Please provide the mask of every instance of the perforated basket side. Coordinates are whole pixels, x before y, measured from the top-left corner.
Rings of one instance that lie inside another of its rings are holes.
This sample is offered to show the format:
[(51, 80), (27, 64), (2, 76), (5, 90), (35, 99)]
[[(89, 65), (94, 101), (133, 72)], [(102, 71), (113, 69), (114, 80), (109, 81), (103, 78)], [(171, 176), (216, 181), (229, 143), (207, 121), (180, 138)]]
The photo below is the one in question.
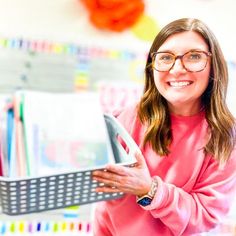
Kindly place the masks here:
[[(14, 179), (0, 177), (0, 201), (3, 213), (10, 215), (17, 215), (51, 210), (76, 205), (81, 205), (105, 200), (109, 200), (121, 197), (123, 193), (99, 193), (95, 192), (95, 187), (104, 185), (92, 179), (92, 169), (88, 170), (66, 173), (48, 176), (44, 176), (35, 178), (26, 178)], [(134, 152), (139, 149), (135, 143), (124, 128), (114, 117), (108, 115), (104, 115), (109, 133), (110, 140), (112, 144), (113, 151), (118, 163), (125, 164), (135, 163)], [(129, 148), (130, 152), (126, 153), (117, 139), (117, 135), (120, 135), (126, 143)]]
[(12, 181), (0, 180), (1, 204), (3, 213), (10, 215), (16, 215), (43, 211), (67, 207), (68, 206), (81, 205), (104, 200), (114, 199), (122, 196), (122, 193), (98, 193), (93, 190), (100, 184), (91, 178), (91, 171), (69, 173), (44, 177)]

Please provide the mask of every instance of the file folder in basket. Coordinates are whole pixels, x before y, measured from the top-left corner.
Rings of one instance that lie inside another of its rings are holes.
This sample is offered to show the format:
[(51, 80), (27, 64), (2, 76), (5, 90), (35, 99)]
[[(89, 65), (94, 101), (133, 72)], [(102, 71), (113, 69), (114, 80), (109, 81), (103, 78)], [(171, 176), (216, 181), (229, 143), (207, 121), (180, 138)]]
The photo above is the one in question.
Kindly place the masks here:
[[(6, 177), (0, 177), (0, 200), (2, 212), (9, 215), (17, 215), (43, 211), (56, 209), (76, 205), (81, 205), (100, 201), (113, 199), (121, 197), (124, 193), (98, 193), (93, 190), (102, 183), (92, 180), (92, 171), (98, 168), (92, 168), (90, 169), (84, 169), (79, 171), (36, 177), (32, 178), (28, 177), (11, 179)], [(129, 135), (122, 125), (112, 116), (104, 114), (104, 117), (108, 131), (115, 159), (115, 163), (122, 165), (130, 166), (135, 163), (136, 160), (134, 154), (138, 149), (138, 147), (134, 141)], [(120, 136), (127, 146), (130, 152), (126, 152), (116, 137)]]

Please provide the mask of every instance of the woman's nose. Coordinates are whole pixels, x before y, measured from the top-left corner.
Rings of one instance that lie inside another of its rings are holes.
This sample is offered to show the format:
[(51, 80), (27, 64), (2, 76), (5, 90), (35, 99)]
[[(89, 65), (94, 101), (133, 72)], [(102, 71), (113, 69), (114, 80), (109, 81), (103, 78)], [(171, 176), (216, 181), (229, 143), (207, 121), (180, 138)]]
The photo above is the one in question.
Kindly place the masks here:
[(185, 73), (186, 71), (186, 70), (180, 58), (177, 58), (175, 61), (175, 62), (172, 68), (171, 67), (170, 73)]

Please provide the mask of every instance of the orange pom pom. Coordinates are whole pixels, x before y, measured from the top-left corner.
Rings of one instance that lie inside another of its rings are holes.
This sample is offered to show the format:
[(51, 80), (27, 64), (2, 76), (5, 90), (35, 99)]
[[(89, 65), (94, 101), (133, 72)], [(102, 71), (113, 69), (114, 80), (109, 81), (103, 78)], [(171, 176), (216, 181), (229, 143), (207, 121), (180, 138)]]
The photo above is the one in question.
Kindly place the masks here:
[(89, 10), (91, 22), (99, 29), (106, 29), (119, 32), (124, 30), (132, 26), (144, 12), (144, 4), (143, 0), (134, 0), (130, 1), (124, 0), (81, 0), (88, 10)]

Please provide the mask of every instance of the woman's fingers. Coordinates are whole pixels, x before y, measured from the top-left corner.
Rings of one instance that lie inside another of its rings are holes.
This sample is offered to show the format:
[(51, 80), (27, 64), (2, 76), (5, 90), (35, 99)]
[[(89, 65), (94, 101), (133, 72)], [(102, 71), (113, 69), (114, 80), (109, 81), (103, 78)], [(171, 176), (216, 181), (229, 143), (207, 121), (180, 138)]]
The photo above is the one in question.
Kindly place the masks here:
[(105, 186), (101, 186), (103, 187), (98, 187), (94, 190), (97, 192), (112, 193), (118, 193), (123, 192), (121, 190), (115, 187)]
[(116, 165), (108, 164), (110, 165), (107, 165), (105, 170), (97, 170), (93, 171), (93, 176), (101, 176), (109, 178), (112, 178), (112, 176), (117, 175), (123, 176), (128, 175), (129, 171), (128, 172), (127, 167)]
[(110, 172), (114, 172), (113, 173), (123, 176), (122, 175), (124, 176), (128, 174), (129, 172), (128, 173), (127, 167), (121, 166), (119, 165), (109, 164), (106, 166), (106, 170)]
[(130, 193), (135, 195), (139, 194), (143, 187), (143, 186), (147, 186), (147, 182), (151, 178), (144, 158), (141, 152), (136, 152), (135, 155), (137, 162), (134, 167), (129, 167), (118, 165), (111, 164), (107, 165), (105, 170), (97, 170), (93, 171), (93, 179), (103, 184), (104, 185), (99, 185), (96, 189), (97, 192), (121, 192)]
[(101, 182), (106, 185), (114, 187), (116, 187), (120, 186), (120, 184), (117, 180), (113, 179), (111, 179), (107, 178), (107, 179), (102, 177), (94, 176), (93, 179), (99, 182)]
[(93, 174), (93, 178), (97, 177), (101, 179), (99, 180), (105, 179), (113, 181), (119, 181), (121, 177), (122, 176), (118, 174), (113, 172), (110, 172), (110, 170), (108, 171), (109, 170), (106, 170), (102, 171), (94, 171)]

